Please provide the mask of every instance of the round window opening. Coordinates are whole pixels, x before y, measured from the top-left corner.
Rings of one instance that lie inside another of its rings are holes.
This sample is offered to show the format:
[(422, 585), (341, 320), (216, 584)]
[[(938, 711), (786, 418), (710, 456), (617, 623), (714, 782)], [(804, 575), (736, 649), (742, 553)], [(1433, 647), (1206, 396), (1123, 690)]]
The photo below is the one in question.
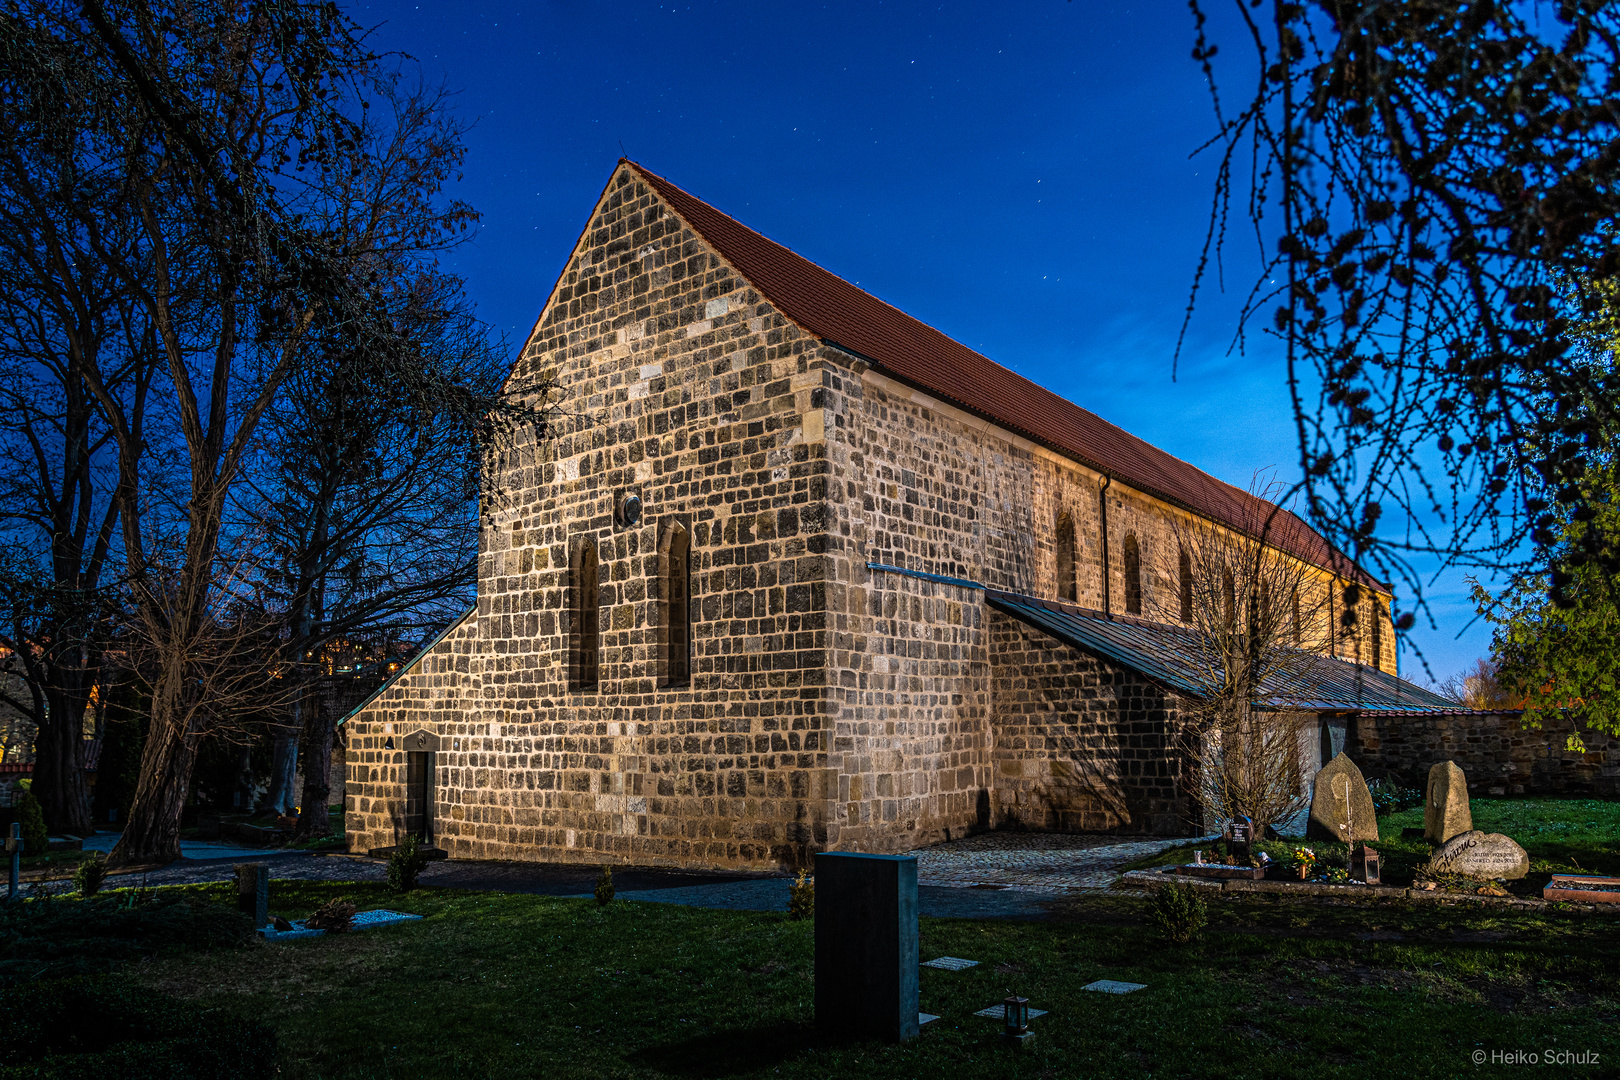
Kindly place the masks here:
[(642, 501), (638, 495), (631, 494), (625, 497), (622, 504), (621, 515), (622, 521), (629, 526), (633, 526), (639, 522), (642, 512)]

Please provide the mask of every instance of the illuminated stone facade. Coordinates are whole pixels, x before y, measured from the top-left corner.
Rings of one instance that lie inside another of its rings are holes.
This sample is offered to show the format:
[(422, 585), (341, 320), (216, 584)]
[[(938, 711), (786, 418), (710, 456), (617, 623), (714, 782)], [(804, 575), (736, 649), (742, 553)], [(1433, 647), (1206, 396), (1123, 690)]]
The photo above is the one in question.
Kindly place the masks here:
[[(993, 825), (1163, 833), (1183, 824), (1174, 765), (1162, 747), (1177, 702), (1134, 672), (1073, 650), (985, 607), (980, 589), (869, 568), (895, 565), (1025, 594), (1058, 596), (1060, 517), (1073, 535), (1071, 598), (1083, 607), (1124, 609), (1127, 535), (1136, 548), (1143, 607), (1151, 614), (1167, 602), (1171, 506), (884, 375), (786, 317), (626, 163), (620, 164), (510, 377), (514, 391), (556, 373), (572, 417), (551, 440), (518, 439), (502, 449), (486, 495), (476, 607), (348, 722), (346, 804), (352, 846), (376, 849), (422, 826), (454, 857), (734, 867), (801, 865), (815, 849), (897, 852)], [(585, 590), (592, 588), (600, 651), (583, 661)], [(686, 625), (670, 612), (671, 572), (688, 567)], [(1380, 665), (1394, 669), (1385, 594), (1366, 613), (1386, 621)], [(671, 640), (689, 627), (689, 676), (672, 659)], [(1100, 499), (1105, 500), (1110, 556), (1105, 594)], [(632, 523), (624, 506), (633, 494), (645, 509)], [(1334, 643), (1353, 657), (1363, 634)]]

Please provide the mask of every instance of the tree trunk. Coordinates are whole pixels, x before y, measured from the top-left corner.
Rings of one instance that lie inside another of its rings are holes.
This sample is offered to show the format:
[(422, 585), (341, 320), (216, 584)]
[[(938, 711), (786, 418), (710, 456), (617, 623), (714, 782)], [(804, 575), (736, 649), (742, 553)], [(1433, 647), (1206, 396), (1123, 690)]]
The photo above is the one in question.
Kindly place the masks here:
[(299, 733), (296, 727), (288, 725), (278, 728), (274, 737), (270, 781), (270, 786), (265, 799), (264, 808), (280, 815), (290, 814), (294, 808), (295, 784), (298, 756)]
[(36, 734), (33, 791), (40, 803), (48, 832), (84, 837), (93, 834), (88, 792), (79, 758), (82, 738), (83, 701), (76, 695), (65, 693), (51, 693), (49, 706)]
[(305, 708), (306, 719), (304, 730), (304, 778), (301, 807), (295, 839), (300, 840), (316, 839), (327, 835), (331, 830), (328, 803), (330, 795), (330, 766), (335, 734), (332, 710), (323, 707), (318, 697)]
[(140, 777), (129, 818), (109, 861), (112, 866), (146, 863), (166, 863), (181, 857), (179, 838), (181, 819), (196, 759), (197, 736), (189, 732), (176, 730), (173, 722), (154, 715), (142, 757)]

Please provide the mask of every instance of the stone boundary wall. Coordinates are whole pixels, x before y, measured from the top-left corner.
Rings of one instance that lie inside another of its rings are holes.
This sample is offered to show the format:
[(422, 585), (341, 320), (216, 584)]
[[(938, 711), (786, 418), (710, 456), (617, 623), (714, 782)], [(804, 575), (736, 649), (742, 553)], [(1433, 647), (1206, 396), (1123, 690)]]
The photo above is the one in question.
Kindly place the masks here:
[(1170, 744), (1183, 707), (1179, 697), (1130, 670), (1083, 653), (1001, 612), (990, 612), (991, 676), (994, 689), (992, 769), (994, 825), (1038, 830), (1137, 833), (1172, 835), (1191, 833), (1191, 818)]
[(1620, 795), (1620, 739), (1584, 731), (1585, 754), (1565, 750), (1566, 730), (1524, 730), (1518, 713), (1401, 714), (1364, 714), (1350, 722), (1346, 750), (1368, 776), (1385, 776), (1421, 790), (1431, 765), (1452, 759), (1464, 770), (1471, 795)]

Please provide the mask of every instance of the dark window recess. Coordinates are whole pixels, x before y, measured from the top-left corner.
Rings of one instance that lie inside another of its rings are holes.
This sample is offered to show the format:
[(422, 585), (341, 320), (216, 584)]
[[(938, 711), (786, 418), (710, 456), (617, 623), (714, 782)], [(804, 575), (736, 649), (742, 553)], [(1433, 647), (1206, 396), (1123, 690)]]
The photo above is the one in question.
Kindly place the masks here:
[(1128, 533), (1124, 540), (1123, 560), (1125, 581), (1124, 580), (1126, 610), (1128, 614), (1142, 615), (1142, 589), (1139, 545), (1135, 535)]
[(1056, 532), (1057, 562), (1057, 594), (1060, 599), (1072, 602), (1078, 602), (1077, 581), (1075, 570), (1075, 531), (1072, 519), (1068, 513), (1063, 513), (1058, 517)]
[(685, 529), (676, 526), (669, 535), (664, 556), (662, 595), (664, 599), (664, 672), (666, 685), (685, 685), (691, 680), (691, 636), (690, 538)]
[(1231, 629), (1236, 627), (1236, 605), (1235, 584), (1233, 576), (1229, 568), (1222, 568), (1222, 583), (1223, 615), (1226, 626)]
[(1181, 549), (1179, 556), (1179, 578), (1180, 618), (1182, 622), (1190, 624), (1193, 620), (1193, 586), (1191, 560), (1187, 550)]
[(575, 687), (580, 690), (595, 690), (599, 683), (600, 654), (599, 563), (595, 543), (585, 542), (581, 548), (575, 586), (575, 624), (578, 628), (578, 637), (575, 643), (576, 668)]

